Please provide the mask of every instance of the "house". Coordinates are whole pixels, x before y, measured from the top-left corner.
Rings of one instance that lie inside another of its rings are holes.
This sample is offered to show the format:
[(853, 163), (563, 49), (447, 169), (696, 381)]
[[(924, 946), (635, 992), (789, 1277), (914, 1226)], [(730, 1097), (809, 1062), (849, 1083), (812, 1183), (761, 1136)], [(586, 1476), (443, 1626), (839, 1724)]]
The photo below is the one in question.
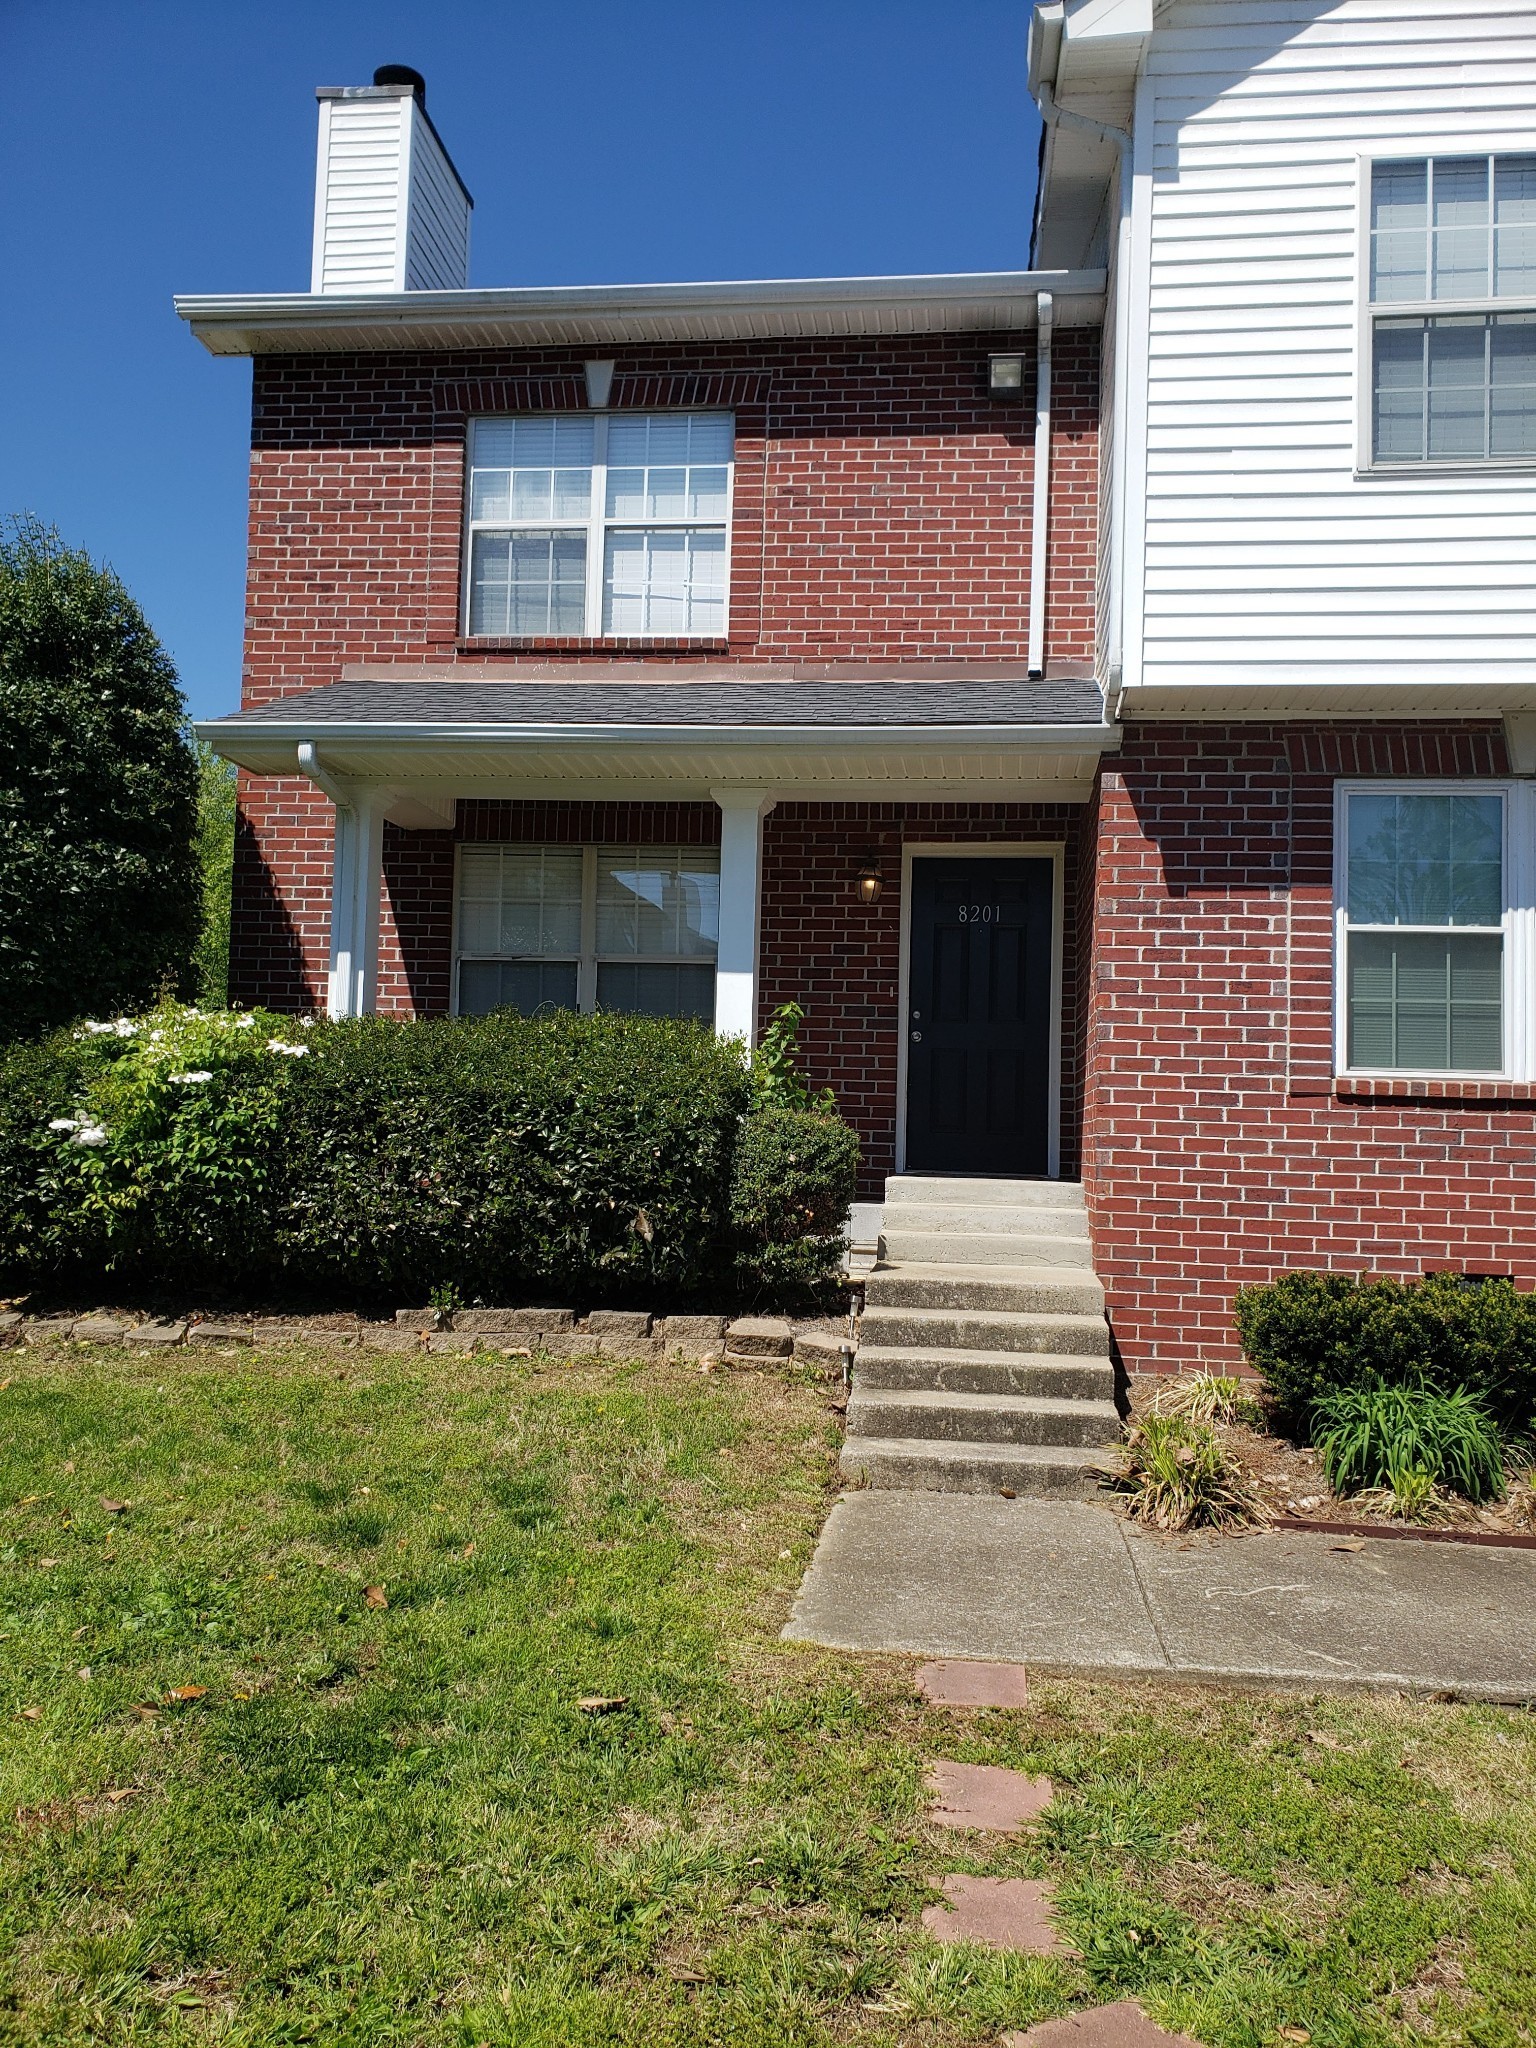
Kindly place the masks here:
[(1042, 0), (1031, 16), (1029, 84), (1045, 120), (1031, 271), (987, 276), (521, 290), (467, 287), (469, 201), (410, 73), (323, 95), (312, 293), (177, 301), (207, 348), (254, 359), (249, 631), (242, 710), (199, 730), (242, 768), (233, 970), (239, 1000), (418, 1015), (545, 1003), (681, 1011), (749, 1039), (787, 998), (805, 1006), (808, 1065), (863, 1133), (871, 1197), (889, 1187), (887, 1325), (860, 1360), (929, 1399), (928, 1424), (864, 1386), (868, 1444), (927, 1434), (972, 1448), (928, 1484), (987, 1484), (1059, 1437), (1063, 1401), (1101, 1410), (1110, 1345), (1132, 1372), (1234, 1362), (1233, 1288), (1293, 1266), (1536, 1277), (1536, 154), (1530, 148), (1536, 9), (1500, 0)]

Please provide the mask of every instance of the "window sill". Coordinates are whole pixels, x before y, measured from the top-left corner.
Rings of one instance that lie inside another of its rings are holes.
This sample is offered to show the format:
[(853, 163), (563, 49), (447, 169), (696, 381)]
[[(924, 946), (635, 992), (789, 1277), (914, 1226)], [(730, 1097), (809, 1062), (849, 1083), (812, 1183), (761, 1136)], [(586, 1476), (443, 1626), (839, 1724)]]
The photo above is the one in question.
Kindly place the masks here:
[(1417, 480), (1422, 478), (1491, 476), (1496, 477), (1529, 476), (1536, 468), (1536, 457), (1503, 457), (1484, 460), (1408, 460), (1400, 462), (1357, 463), (1354, 472), (1355, 481), (1375, 481), (1394, 478)]
[(580, 636), (458, 637), (453, 644), (462, 653), (485, 654), (502, 652), (659, 653), (707, 653), (727, 651), (733, 643), (726, 636)]
[(1416, 1100), (1486, 1102), (1536, 1102), (1536, 1083), (1486, 1076), (1364, 1075), (1336, 1075), (1330, 1084), (1322, 1081), (1313, 1088), (1293, 1088), (1292, 1093), (1329, 1095), (1338, 1100)]

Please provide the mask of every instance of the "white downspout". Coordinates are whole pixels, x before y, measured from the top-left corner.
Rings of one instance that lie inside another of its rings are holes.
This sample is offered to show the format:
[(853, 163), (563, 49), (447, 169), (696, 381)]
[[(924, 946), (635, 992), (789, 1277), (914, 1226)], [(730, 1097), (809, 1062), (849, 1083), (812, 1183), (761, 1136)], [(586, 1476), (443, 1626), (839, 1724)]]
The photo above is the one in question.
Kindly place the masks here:
[(1119, 717), (1123, 650), (1125, 536), (1127, 518), (1125, 470), (1128, 415), (1130, 247), (1132, 200), (1132, 138), (1129, 131), (1116, 128), (1057, 105), (1051, 84), (1042, 80), (1035, 95), (1048, 131), (1058, 125), (1085, 133), (1112, 146), (1117, 152), (1119, 175), (1116, 265), (1116, 316), (1113, 407), (1112, 527), (1110, 553), (1110, 640), (1107, 683), (1107, 709), (1112, 719)]
[(321, 763), (315, 742), (298, 743), (297, 767), (336, 807), (331, 886), (329, 962), (327, 1013), (333, 1017), (372, 1015), (376, 1009), (383, 833), (382, 806), (375, 790), (355, 787), (333, 776)]
[(1046, 594), (1048, 558), (1051, 424), (1051, 350), (1053, 323), (1053, 295), (1043, 290), (1036, 296), (1036, 407), (1033, 466), (1033, 491), (1028, 642), (1028, 669), (1031, 680), (1045, 675)]

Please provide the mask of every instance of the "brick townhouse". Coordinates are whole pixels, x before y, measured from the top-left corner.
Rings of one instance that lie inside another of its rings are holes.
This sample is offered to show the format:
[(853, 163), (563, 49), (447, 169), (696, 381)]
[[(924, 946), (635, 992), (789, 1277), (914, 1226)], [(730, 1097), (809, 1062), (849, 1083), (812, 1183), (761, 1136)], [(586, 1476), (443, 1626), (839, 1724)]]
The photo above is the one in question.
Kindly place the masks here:
[(750, 1039), (783, 1001), (804, 1006), (806, 1062), (862, 1133), (868, 1202), (854, 1230), (880, 1239), (850, 1430), (850, 1468), (900, 1484), (1057, 1484), (1103, 1423), (1108, 1353), (1132, 1371), (1233, 1362), (1232, 1290), (1291, 1266), (1507, 1274), (1536, 1285), (1536, 521), (1536, 160), (1520, 134), (1536, 72), (1536, 17), (1509, 6), (1348, 0), (1047, 0), (1032, 15), (1028, 83), (1045, 120), (1031, 270), (990, 275), (536, 289), (468, 287), (469, 200), (409, 72), (322, 93), (312, 291), (177, 302), (210, 351), (254, 359), (248, 626), (242, 709), (200, 730), (241, 768), (232, 995), (282, 1008), (419, 1015), (570, 1004), (694, 1015)]

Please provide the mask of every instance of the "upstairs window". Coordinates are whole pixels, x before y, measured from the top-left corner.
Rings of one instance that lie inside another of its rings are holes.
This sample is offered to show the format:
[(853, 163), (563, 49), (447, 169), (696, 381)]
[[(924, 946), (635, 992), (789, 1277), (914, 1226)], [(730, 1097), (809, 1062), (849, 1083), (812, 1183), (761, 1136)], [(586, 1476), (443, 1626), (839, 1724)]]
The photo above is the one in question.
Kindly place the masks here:
[(723, 637), (726, 631), (728, 538), (734, 427), (729, 413), (674, 412), (526, 416), (479, 420), (472, 424), (469, 455), (467, 627), (471, 637)]
[(606, 1010), (712, 1020), (714, 1013), (720, 889), (718, 848), (479, 845), (460, 850), (457, 927), (457, 1013), (478, 1014), (505, 1007), (528, 1016), (549, 1009)]
[(1371, 458), (1375, 464), (1496, 462), (1536, 458), (1536, 153), (1376, 161), (1371, 168), (1369, 279), (1372, 402)]

